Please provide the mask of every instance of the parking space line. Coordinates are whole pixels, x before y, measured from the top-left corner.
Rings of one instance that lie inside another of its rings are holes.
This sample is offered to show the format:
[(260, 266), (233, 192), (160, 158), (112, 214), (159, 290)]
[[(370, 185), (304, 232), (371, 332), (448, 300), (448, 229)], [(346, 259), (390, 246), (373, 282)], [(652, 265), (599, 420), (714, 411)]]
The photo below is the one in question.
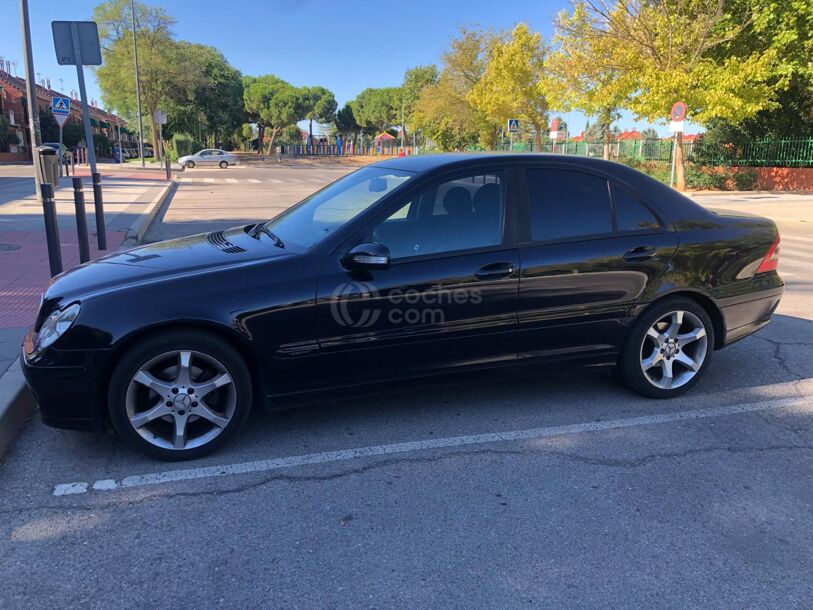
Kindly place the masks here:
[(553, 426), (522, 430), (440, 438), (364, 447), (278, 458), (242, 463), (166, 471), (156, 473), (127, 476), (120, 480), (104, 479), (93, 483), (83, 482), (61, 484), (54, 486), (53, 495), (60, 496), (86, 493), (90, 490), (100, 492), (209, 478), (273, 471), (308, 465), (347, 461), (362, 458), (401, 454), (438, 449), (507, 442), (532, 440), (564, 435), (646, 426), (778, 409), (799, 407), (805, 412), (813, 412), (813, 406), (807, 397), (782, 399), (618, 419)]

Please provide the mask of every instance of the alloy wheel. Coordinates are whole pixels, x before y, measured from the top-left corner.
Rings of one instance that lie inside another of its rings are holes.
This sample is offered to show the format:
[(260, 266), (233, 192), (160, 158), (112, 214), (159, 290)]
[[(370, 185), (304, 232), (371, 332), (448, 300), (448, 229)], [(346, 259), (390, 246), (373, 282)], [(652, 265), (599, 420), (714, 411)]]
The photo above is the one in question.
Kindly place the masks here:
[(655, 387), (668, 390), (681, 387), (695, 377), (705, 361), (708, 353), (708, 338), (705, 326), (699, 317), (689, 311), (677, 310), (662, 315), (648, 330), (642, 342), (640, 353), (640, 365), (646, 379)]
[(131, 426), (143, 438), (152, 445), (165, 449), (178, 450), (190, 449), (207, 444), (220, 435), (230, 422), (235, 413), (237, 402), (236, 388), (231, 375), (221, 363), (211, 356), (198, 351), (186, 350), (175, 350), (152, 358), (138, 369), (128, 385), (125, 402), (126, 413)]

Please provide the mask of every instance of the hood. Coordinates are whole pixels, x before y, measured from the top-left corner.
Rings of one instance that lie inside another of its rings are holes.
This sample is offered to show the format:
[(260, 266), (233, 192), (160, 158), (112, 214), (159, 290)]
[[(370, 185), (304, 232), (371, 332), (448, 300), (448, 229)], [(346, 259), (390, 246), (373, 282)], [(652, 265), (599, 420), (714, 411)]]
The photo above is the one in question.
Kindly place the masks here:
[(135, 284), (189, 274), (212, 272), (226, 268), (242, 266), (295, 256), (296, 252), (276, 247), (267, 237), (253, 238), (248, 233), (250, 226), (242, 227), (159, 242), (117, 252), (95, 261), (83, 264), (54, 278), (45, 293), (45, 299), (58, 302), (86, 298), (97, 293)]

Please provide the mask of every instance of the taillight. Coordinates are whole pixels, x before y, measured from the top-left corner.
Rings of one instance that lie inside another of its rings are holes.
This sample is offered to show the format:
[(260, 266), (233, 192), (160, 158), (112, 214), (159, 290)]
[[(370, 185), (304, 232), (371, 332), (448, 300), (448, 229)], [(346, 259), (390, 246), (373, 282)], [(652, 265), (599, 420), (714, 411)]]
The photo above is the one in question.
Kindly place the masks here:
[(757, 270), (756, 273), (762, 273), (776, 270), (779, 262), (780, 246), (780, 236), (778, 233), (775, 240), (762, 261)]

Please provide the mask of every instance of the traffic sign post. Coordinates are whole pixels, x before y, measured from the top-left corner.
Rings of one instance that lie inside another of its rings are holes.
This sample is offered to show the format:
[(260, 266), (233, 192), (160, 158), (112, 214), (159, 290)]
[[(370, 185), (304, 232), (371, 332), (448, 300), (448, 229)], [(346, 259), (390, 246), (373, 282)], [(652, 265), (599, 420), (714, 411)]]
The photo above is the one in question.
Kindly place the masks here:
[(519, 119), (508, 119), (507, 124), (507, 130), (509, 133), (509, 150), (513, 152), (513, 134), (519, 132)]
[(97, 237), (99, 250), (106, 250), (106, 232), (104, 218), (100, 175), (97, 171), (96, 164), (95, 150), (89, 114), (83, 69), (83, 65), (101, 65), (102, 61), (97, 24), (91, 21), (80, 22), (74, 21), (52, 21), (52, 30), (57, 60), (60, 65), (76, 65), (82, 109), (82, 115), (88, 156), (94, 188), (94, 202), (97, 224)]
[(670, 130), (673, 134), (672, 158), (671, 162), (670, 181), (670, 187), (674, 187), (676, 168), (676, 159), (678, 146), (682, 146), (682, 138), (677, 134), (682, 134), (684, 127), (684, 122), (687, 112), (687, 107), (684, 102), (678, 101), (673, 104), (670, 113)]
[(69, 116), (70, 110), (70, 98), (53, 96), (52, 99), (52, 113), (59, 126), (59, 169), (59, 176), (62, 177), (62, 168), (64, 159), (63, 148), (63, 127)]
[(155, 110), (153, 116), (154, 124), (158, 125), (159, 135), (159, 150), (154, 153), (158, 155), (158, 161), (160, 162), (165, 155), (162, 133), (162, 126), (167, 123), (167, 113), (160, 110)]

